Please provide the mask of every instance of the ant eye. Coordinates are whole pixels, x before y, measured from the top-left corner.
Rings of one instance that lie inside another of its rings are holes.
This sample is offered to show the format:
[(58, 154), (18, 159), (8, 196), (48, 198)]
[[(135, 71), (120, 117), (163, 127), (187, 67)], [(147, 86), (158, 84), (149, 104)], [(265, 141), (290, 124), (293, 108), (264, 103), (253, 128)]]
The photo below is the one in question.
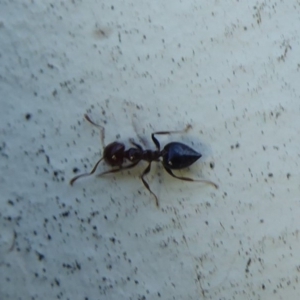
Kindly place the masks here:
[(116, 156), (114, 154), (112, 157), (112, 160), (116, 160)]
[(171, 167), (173, 165), (172, 161), (168, 161), (168, 163)]
[(134, 156), (130, 156), (130, 157), (131, 162), (134, 158)]

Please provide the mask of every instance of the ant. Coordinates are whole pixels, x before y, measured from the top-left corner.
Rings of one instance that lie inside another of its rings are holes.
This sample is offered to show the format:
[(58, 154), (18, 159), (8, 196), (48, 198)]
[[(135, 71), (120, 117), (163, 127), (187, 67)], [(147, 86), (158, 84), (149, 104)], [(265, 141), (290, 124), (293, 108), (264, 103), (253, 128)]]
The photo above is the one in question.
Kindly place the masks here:
[[(141, 145), (137, 144), (132, 140), (129, 140), (134, 147), (125, 150), (125, 144), (116, 141), (109, 144), (104, 149), (102, 158), (96, 163), (91, 172), (82, 174), (75, 177), (70, 181), (70, 185), (73, 185), (76, 180), (82, 177), (92, 175), (96, 170), (99, 164), (103, 159), (109, 165), (116, 168), (100, 173), (97, 177), (105, 174), (117, 172), (135, 167), (141, 160), (147, 161), (148, 165), (141, 175), (141, 179), (144, 185), (154, 197), (158, 208), (159, 205), (158, 198), (152, 191), (149, 185), (144, 178), (150, 171), (153, 160), (157, 162), (161, 161), (165, 170), (173, 177), (181, 180), (193, 182), (201, 182), (206, 183), (218, 188), (218, 185), (211, 181), (202, 179), (194, 179), (187, 177), (181, 177), (176, 175), (171, 171), (182, 169), (188, 167), (198, 160), (202, 155), (183, 143), (175, 142), (168, 143), (161, 151), (160, 144), (155, 135), (168, 135), (174, 133), (186, 132), (191, 126), (189, 124), (184, 131), (161, 131), (152, 133), (151, 137), (156, 147), (156, 150), (143, 149)], [(103, 145), (104, 143), (104, 128), (101, 126), (93, 122), (87, 114), (83, 115), (87, 121), (101, 129), (102, 136), (101, 134)], [(127, 160), (131, 163), (123, 167), (124, 160)]]

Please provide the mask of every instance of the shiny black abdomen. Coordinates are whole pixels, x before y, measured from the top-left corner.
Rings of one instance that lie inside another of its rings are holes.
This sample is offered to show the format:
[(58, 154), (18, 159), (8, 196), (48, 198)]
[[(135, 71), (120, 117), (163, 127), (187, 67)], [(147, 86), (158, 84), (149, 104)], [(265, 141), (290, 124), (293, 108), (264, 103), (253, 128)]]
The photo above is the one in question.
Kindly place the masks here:
[(180, 169), (188, 167), (198, 160), (202, 155), (186, 145), (178, 142), (172, 142), (168, 144), (167, 144), (162, 151), (163, 163), (164, 166), (170, 169)]

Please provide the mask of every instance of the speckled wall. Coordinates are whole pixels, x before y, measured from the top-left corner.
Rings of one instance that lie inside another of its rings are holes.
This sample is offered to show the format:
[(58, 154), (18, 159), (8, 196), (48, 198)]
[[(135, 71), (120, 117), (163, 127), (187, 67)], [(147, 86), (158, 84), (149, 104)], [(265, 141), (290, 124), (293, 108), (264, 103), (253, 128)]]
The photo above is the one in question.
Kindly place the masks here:
[[(0, 166), (0, 300), (85, 299), (223, 299), (299, 299), (300, 253), (299, 239), (300, 219), (299, 178), (300, 44), (299, 1), (96, 1), (14, 1), (2, 0), (0, 14), (0, 99), (1, 103)], [(159, 208), (140, 178), (148, 163), (140, 162), (137, 167), (100, 177), (96, 175), (111, 168), (102, 161), (96, 173), (69, 185), (70, 179), (79, 174), (89, 172), (103, 153), (103, 147), (116, 140), (131, 148), (130, 139), (148, 149), (155, 149), (150, 133), (161, 130), (180, 130), (189, 124), (192, 128), (186, 133), (158, 136), (162, 148), (171, 141), (181, 142), (200, 152), (203, 156), (189, 168), (174, 173), (179, 176), (211, 180), (219, 185), (218, 191), (209, 185), (181, 181), (171, 177), (159, 163), (153, 162), (151, 172), (144, 177), (159, 200)], [(101, 140), (99, 129), (83, 119), (86, 112), (94, 122), (105, 128), (104, 145)]]

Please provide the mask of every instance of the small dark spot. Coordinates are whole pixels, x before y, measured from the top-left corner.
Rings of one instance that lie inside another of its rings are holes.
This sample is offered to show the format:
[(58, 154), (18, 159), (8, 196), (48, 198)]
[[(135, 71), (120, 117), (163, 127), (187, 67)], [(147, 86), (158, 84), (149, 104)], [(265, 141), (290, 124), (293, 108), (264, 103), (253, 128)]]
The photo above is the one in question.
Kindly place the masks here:
[(111, 35), (112, 31), (112, 29), (107, 27), (103, 28), (96, 28), (94, 31), (94, 33), (95, 37), (102, 40), (109, 37)]
[(53, 174), (55, 177), (58, 175), (58, 171), (54, 171)]
[(115, 244), (115, 240), (116, 241), (114, 237), (111, 237), (110, 240), (113, 244)]
[(48, 68), (53, 69), (55, 67), (53, 65), (48, 63), (48, 65), (47, 63)]
[(38, 260), (41, 261), (44, 259), (44, 255), (36, 251), (36, 255), (38, 256)]
[(262, 289), (265, 290), (265, 286), (266, 285), (262, 284)]
[(291, 175), (290, 173), (287, 173), (287, 179), (289, 179)]
[(78, 173), (79, 171), (79, 169), (75, 167), (74, 169), (73, 167), (73, 173)]
[(72, 269), (72, 266), (69, 264), (64, 263), (62, 264), (63, 268)]
[(114, 10), (114, 6), (112, 4), (111, 9), (112, 10)]
[(58, 93), (56, 89), (54, 91), (53, 89), (52, 95), (55, 97), (57, 94)]
[(60, 282), (57, 278), (53, 279), (55, 280), (55, 284), (58, 286), (60, 286)]
[(75, 261), (77, 269), (80, 270), (81, 270), (81, 265), (76, 261)]
[(93, 213), (92, 211), (90, 215), (93, 217), (99, 214), (99, 211), (93, 211)]
[(70, 213), (71, 212), (67, 211), (65, 212), (64, 212), (60, 215), (63, 217), (68, 217)]
[(209, 224), (208, 221), (205, 221), (205, 224), (208, 225)]
[(269, 177), (273, 177), (273, 174), (271, 173), (268, 174)]
[(236, 143), (235, 148), (239, 148), (240, 146), (240, 144), (238, 143)]
[(14, 205), (14, 202), (12, 200), (8, 199), (7, 203), (12, 206)]
[(138, 280), (135, 280), (134, 282), (135, 284), (139, 284)]
[(251, 258), (249, 258), (247, 262), (246, 268), (245, 271), (247, 274), (249, 271), (249, 267), (251, 263)]
[(29, 113), (28, 112), (25, 116), (25, 118), (27, 121), (31, 119), (31, 114)]
[(264, 223), (264, 220), (262, 219), (261, 218), (260, 223)]
[(213, 169), (214, 169), (214, 165), (215, 167), (214, 162), (210, 162), (210, 168)]
[(245, 25), (244, 30), (247, 31), (247, 27)]

